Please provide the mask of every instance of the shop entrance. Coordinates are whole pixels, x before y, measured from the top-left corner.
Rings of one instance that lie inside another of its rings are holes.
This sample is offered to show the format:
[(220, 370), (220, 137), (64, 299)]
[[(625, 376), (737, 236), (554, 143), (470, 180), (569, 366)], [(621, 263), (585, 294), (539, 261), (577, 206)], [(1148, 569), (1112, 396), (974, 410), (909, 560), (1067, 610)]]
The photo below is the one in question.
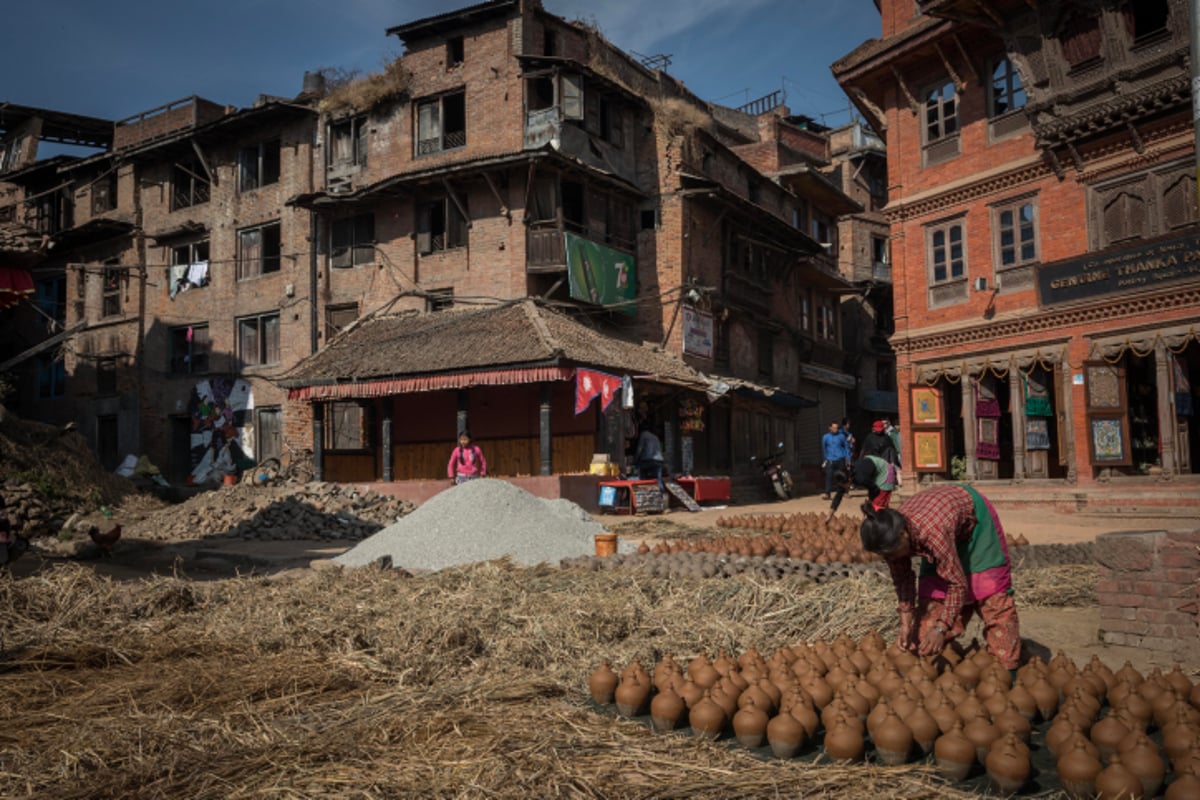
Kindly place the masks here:
[(1124, 359), (1126, 370), (1126, 381), (1128, 389), (1128, 413), (1130, 444), (1132, 462), (1128, 471), (1136, 475), (1149, 475), (1152, 467), (1162, 467), (1155, 360), (1153, 355), (1141, 357), (1128, 353)]
[(1174, 409), (1177, 426), (1176, 447), (1178, 471), (1182, 474), (1200, 474), (1200, 423), (1197, 419), (1197, 414), (1200, 410), (1200, 342), (1193, 340), (1187, 343), (1182, 352), (1169, 354), (1172, 361), (1172, 380), (1174, 395)]

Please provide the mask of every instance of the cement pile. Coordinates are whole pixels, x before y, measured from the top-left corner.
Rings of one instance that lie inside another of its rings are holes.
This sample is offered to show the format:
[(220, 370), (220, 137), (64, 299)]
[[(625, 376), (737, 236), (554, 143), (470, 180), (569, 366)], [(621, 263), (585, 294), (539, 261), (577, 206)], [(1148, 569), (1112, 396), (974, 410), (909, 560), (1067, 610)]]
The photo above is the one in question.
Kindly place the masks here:
[(480, 478), (449, 489), (433, 497), (415, 511), (366, 539), (333, 560), (344, 566), (363, 566), (389, 556), (393, 566), (414, 570), (438, 570), (448, 567), (507, 557), (522, 565), (553, 563), (595, 552), (594, 534), (604, 532), (604, 527), (568, 499), (544, 500), (504, 481)]

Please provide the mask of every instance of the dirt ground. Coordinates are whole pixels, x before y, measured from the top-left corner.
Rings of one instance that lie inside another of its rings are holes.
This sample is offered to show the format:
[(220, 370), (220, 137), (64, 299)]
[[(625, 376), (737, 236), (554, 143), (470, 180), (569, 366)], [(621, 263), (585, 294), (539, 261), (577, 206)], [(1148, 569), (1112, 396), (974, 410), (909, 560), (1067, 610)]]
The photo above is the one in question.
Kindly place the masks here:
[[(170, 542), (142, 541), (126, 536), (108, 559), (86, 549), (73, 556), (46, 551), (28, 554), (12, 568), (16, 578), (68, 561), (81, 561), (115, 580), (127, 580), (156, 575), (176, 575), (196, 580), (213, 580), (251, 574), (273, 575), (327, 561), (355, 544), (351, 541), (251, 541), (221, 538), (202, 538)], [(1100, 608), (1019, 607), (1023, 635), (1030, 649), (1048, 658), (1060, 650), (1080, 664), (1095, 656), (1115, 670), (1127, 661), (1144, 673), (1155, 667), (1170, 668), (1174, 662), (1152, 652), (1104, 644), (1100, 639)], [(1104, 532), (1128, 530), (1156, 530), (1200, 527), (1200, 519), (1123, 517), (1063, 513), (1039, 508), (1006, 507), (998, 503), (1002, 523), (1010, 536), (1024, 535), (1031, 544), (1088, 542)], [(629, 516), (605, 515), (600, 517), (626, 544), (674, 537), (686, 532), (715, 533), (719, 518), (735, 514), (828, 513), (829, 503), (815, 495), (782, 502), (721, 508), (711, 507), (695, 513), (674, 507), (666, 514)], [(154, 517), (153, 503), (134, 504), (114, 510), (116, 516), (100, 522), (143, 522)], [(851, 513), (866, 495), (856, 491), (847, 498), (841, 509)], [(1183, 665), (1192, 675), (1200, 677), (1200, 663)], [(966, 641), (980, 632), (974, 625), (965, 633)]]

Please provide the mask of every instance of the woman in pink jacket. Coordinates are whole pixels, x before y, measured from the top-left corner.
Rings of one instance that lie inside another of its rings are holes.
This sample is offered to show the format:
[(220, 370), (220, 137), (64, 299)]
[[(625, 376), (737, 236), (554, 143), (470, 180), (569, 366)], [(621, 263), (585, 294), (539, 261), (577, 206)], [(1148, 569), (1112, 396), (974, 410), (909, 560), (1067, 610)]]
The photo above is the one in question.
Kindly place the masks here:
[(458, 444), (451, 453), (447, 468), (448, 477), (454, 481), (456, 485), (467, 481), (486, 476), (487, 468), (486, 461), (481, 450), (478, 446), (471, 443), (471, 438), (468, 432), (464, 431), (459, 435)]

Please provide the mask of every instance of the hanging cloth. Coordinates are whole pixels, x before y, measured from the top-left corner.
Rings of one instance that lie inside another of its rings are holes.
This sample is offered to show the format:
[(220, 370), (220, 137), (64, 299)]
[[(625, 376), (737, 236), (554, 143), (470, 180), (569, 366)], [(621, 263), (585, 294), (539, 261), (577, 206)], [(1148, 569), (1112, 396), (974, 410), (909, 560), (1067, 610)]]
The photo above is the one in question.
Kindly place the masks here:
[(1053, 415), (1048, 390), (1037, 371), (1033, 371), (1028, 375), (1021, 373), (1021, 379), (1023, 384), (1025, 397), (1025, 412), (1027, 417), (1047, 417)]
[(998, 418), (1002, 416), (999, 404), (991, 387), (987, 382), (986, 376), (982, 376), (974, 382), (975, 398), (975, 414), (977, 418)]

